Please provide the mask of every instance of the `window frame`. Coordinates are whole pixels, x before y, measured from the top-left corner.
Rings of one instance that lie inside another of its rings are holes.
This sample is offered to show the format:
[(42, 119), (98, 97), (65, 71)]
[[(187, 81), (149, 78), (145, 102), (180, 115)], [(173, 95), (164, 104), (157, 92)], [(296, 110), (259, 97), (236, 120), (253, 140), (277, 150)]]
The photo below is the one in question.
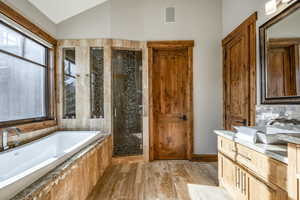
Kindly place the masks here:
[[(20, 59), (26, 62), (37, 65), (37, 66), (45, 68), (45, 97), (44, 95), (45, 103), (45, 116), (41, 117), (31, 118), (16, 120), (4, 121), (0, 122), (0, 128), (3, 128), (16, 125), (20, 125), (30, 123), (46, 121), (50, 120), (54, 120), (53, 111), (54, 113), (54, 107), (51, 102), (51, 99), (50, 99), (52, 91), (51, 90), (51, 85), (53, 84), (51, 78), (50, 53), (51, 49), (40, 42), (12, 26), (6, 23), (0, 19), (0, 24), (5, 26), (13, 31), (14, 31), (20, 34), (25, 38), (29, 39), (45, 48), (45, 63), (44, 65), (29, 59), (1, 49), (0, 48), (0, 53), (2, 53), (6, 55), (11, 56), (15, 58)], [(54, 61), (53, 64), (55, 65)]]

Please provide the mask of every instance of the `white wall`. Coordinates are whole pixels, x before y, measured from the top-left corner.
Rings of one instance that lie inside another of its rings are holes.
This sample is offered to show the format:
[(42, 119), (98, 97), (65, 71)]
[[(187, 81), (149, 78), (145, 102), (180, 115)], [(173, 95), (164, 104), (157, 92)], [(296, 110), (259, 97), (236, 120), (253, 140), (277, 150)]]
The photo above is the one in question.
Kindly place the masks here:
[[(170, 1), (152, 0), (144, 0), (144, 31), (146, 40), (195, 40), (194, 57), (194, 136), (194, 153), (199, 154), (207, 154), (216, 153), (217, 145), (217, 140), (213, 130), (221, 128), (222, 124), (222, 77), (221, 54), (221, 0), (174, 0)], [(163, 18), (164, 8), (168, 6), (176, 6), (176, 24), (164, 24)]]
[[(195, 113), (194, 120), (194, 140), (195, 142), (194, 153), (199, 154), (212, 154), (217, 152), (217, 140), (213, 130), (222, 127), (222, 77), (221, 54), (222, 23), (221, 18), (222, 9), (221, 6), (221, 0), (153, 0), (112, 0), (106, 3), (110, 3), (110, 7), (104, 4), (65, 21), (58, 25), (58, 38), (98, 38), (107, 37), (110, 28), (110, 36), (115, 39), (144, 40), (195, 40), (194, 59), (194, 109)], [(173, 24), (164, 24), (163, 16), (165, 7), (171, 5), (176, 7), (176, 18), (177, 22)], [(108, 21), (105, 14), (105, 20), (101, 19), (101, 13), (110, 14), (110, 27), (107, 25)]]
[(111, 37), (111, 33), (110, 12), (111, 8), (110, 7), (110, 2), (106, 2), (102, 4), (86, 11), (80, 14), (70, 18), (62, 22), (57, 25), (57, 39), (78, 39), (99, 38), (107, 38)]
[[(222, 0), (222, 13), (223, 35), (224, 38), (227, 35), (232, 31), (248, 17), (256, 11), (258, 11), (258, 16), (257, 27), (261, 26), (263, 24), (287, 7), (288, 6), (280, 6), (277, 12), (269, 16), (265, 14), (265, 4), (270, 0)], [(294, 0), (292, 3), (296, 2), (298, 0)]]
[(56, 24), (55, 24), (47, 17), (42, 13), (35, 7), (29, 2), (26, 0), (2, 0), (4, 3), (8, 5), (12, 8), (17, 11), (32, 22), (33, 23), (40, 27), (43, 30), (51, 35), (51, 36), (56, 37)]
[[(145, 0), (110, 0), (111, 6), (111, 37), (115, 39), (141, 40), (145, 40), (144, 29), (144, 6)], [(157, 0), (153, 0), (154, 3)]]

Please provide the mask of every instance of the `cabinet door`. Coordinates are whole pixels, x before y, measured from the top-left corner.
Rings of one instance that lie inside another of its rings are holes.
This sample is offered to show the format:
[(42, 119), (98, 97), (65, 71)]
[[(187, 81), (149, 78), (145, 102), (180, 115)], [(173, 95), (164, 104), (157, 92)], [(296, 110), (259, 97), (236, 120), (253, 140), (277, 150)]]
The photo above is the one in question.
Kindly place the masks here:
[(275, 200), (276, 198), (276, 190), (275, 190), (253, 177), (249, 177), (249, 200)]
[(248, 199), (248, 182), (249, 176), (246, 172), (236, 165), (235, 168), (235, 191), (236, 189), (235, 196), (236, 198), (234, 199), (240, 200), (244, 200)]
[(252, 176), (249, 176), (249, 186), (248, 191), (249, 189), (248, 199), (251, 200), (286, 200), (288, 199), (287, 192), (286, 192), (275, 186), (271, 186), (266, 184)]
[(222, 186), (230, 190), (232, 189), (236, 182), (235, 179), (235, 167), (234, 163), (221, 154), (219, 154), (219, 179), (221, 186)]
[(248, 177), (245, 171), (244, 171), (240, 168), (234, 163), (232, 161), (221, 154), (219, 154), (219, 177), (220, 185), (224, 187), (236, 200), (247, 200), (247, 192), (248, 194), (247, 179)]

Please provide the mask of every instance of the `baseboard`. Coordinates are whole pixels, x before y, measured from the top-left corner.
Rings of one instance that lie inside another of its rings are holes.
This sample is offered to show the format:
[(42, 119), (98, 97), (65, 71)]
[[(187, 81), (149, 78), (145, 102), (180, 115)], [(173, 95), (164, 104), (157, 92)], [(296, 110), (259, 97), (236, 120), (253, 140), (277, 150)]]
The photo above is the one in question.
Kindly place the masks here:
[(192, 161), (197, 162), (217, 162), (218, 160), (218, 158), (217, 154), (193, 154), (192, 159)]
[(113, 165), (124, 164), (128, 164), (137, 163), (144, 162), (144, 156), (142, 155), (138, 156), (134, 156), (118, 157), (113, 157), (112, 159), (112, 163)]

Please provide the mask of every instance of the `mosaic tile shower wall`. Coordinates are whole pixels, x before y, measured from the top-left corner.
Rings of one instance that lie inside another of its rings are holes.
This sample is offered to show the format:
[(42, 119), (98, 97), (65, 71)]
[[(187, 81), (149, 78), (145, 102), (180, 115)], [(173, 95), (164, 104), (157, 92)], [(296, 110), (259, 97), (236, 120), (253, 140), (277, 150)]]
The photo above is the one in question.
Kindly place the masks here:
[(114, 155), (118, 156), (141, 155), (143, 153), (142, 140), (143, 142), (142, 133), (142, 51), (113, 50), (112, 55), (113, 81), (113, 125)]
[(90, 102), (91, 108), (91, 118), (103, 118), (104, 116), (104, 86), (103, 88), (104, 82), (104, 78), (103, 80), (104, 74), (104, 52), (103, 48), (96, 47), (92, 47), (91, 49), (90, 47), (90, 67), (91, 73), (90, 71), (91, 80), (90, 78), (91, 92), (91, 104)]
[(300, 105), (257, 105), (256, 108), (256, 126), (263, 126), (267, 124), (270, 120), (279, 118), (294, 119), (300, 120)]

